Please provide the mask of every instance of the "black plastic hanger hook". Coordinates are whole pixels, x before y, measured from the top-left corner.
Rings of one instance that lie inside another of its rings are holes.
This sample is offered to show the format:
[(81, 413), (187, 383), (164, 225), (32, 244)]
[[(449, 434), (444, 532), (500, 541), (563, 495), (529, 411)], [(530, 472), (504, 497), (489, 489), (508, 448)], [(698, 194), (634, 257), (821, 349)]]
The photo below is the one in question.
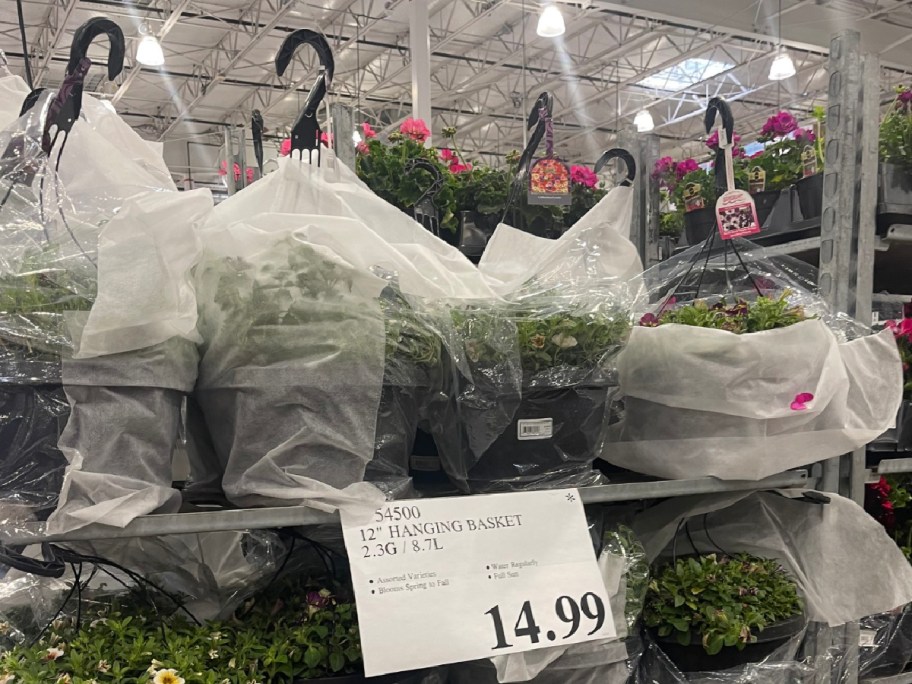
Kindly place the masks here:
[(319, 158), (321, 129), (316, 119), (316, 113), (332, 81), (334, 73), (334, 59), (331, 48), (323, 35), (308, 29), (299, 29), (288, 35), (277, 52), (275, 60), (276, 70), (279, 76), (283, 76), (299, 46), (308, 45), (314, 48), (318, 55), (322, 69), (309, 93), (303, 109), (292, 128), (291, 139), (291, 150), (301, 152), (302, 156), (305, 149), (310, 153), (316, 150)]
[(119, 26), (111, 20), (104, 17), (95, 17), (85, 23), (76, 30), (71, 48), (66, 73), (71, 74), (75, 72), (79, 64), (87, 55), (88, 50), (94, 40), (103, 34), (108, 36), (110, 43), (110, 47), (107, 64), (108, 79), (113, 80), (123, 71), (125, 52), (125, 40), (123, 32)]
[(264, 163), (263, 137), (264, 127), (264, 122), (262, 114), (259, 110), (252, 111), (251, 130), (253, 142), (254, 152), (261, 177), (263, 175)]
[(598, 174), (611, 159), (620, 159), (624, 162), (627, 172), (627, 177), (619, 184), (623, 186), (631, 186), (635, 180), (637, 171), (636, 164), (633, 156), (626, 150), (622, 148), (614, 148), (605, 152), (596, 163), (594, 167), (594, 172)]
[[(708, 135), (712, 130), (718, 113), (723, 128), (729, 145), (734, 145), (734, 119), (729, 105), (723, 98), (713, 97), (709, 102), (704, 117), (704, 128)], [(717, 190), (720, 194), (726, 191), (728, 187), (726, 173), (725, 152), (721, 145), (716, 151), (714, 164)]]

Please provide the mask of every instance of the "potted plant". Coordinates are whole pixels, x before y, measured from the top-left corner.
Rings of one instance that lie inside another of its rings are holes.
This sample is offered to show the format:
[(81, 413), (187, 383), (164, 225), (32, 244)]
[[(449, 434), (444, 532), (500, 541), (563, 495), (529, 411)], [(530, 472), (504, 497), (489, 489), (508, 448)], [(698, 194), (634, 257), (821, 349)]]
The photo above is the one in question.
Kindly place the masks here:
[(591, 466), (604, 423), (611, 382), (605, 362), (624, 345), (629, 329), (628, 312), (612, 305), (589, 310), (563, 301), (553, 293), (516, 304), (478, 306), (454, 311), (453, 315), (461, 367), (447, 416), (434, 420), (435, 436), (449, 475), (463, 490), (478, 491), (522, 488), (581, 477), (592, 477)]
[(372, 273), (362, 272), (308, 244), (288, 237), (260, 250), (254, 259), (233, 258), (213, 259), (202, 272), (200, 292), (203, 345), (197, 398), (208, 423), (216, 452), (224, 468), (223, 485), (226, 496), (238, 505), (254, 505), (284, 497), (298, 501), (318, 482), (340, 490), (367, 478), (391, 494), (408, 479), (408, 460), (423, 386), (440, 378), (439, 339), (399, 293), (394, 281), (383, 286)]
[(887, 321), (886, 327), (892, 330), (900, 355), (903, 366), (903, 401), (896, 419), (896, 425), (891, 436), (889, 431), (885, 435), (891, 442), (895, 441), (898, 451), (905, 451), (912, 450), (912, 318), (904, 318), (897, 321)]
[(686, 173), (686, 162), (678, 165), (671, 157), (665, 156), (656, 161), (651, 177), (658, 187), (660, 201), (659, 234), (660, 238), (664, 243), (663, 254), (670, 256), (684, 229), (684, 206), (677, 202), (675, 194), (679, 181)]
[(760, 558), (744, 554), (732, 556), (710, 554), (680, 558), (659, 568), (650, 582), (644, 610), (645, 624), (668, 657), (684, 672), (706, 672), (722, 670), (761, 660), (804, 629), (806, 622), (796, 583), (776, 560)]
[(762, 128), (759, 140), (766, 144), (764, 150), (746, 161), (749, 173), (758, 166), (763, 172), (763, 190), (752, 191), (761, 225), (765, 223), (784, 190), (792, 186), (804, 177), (805, 164), (803, 154), (806, 147), (815, 148), (817, 136), (811, 129), (802, 129), (793, 115), (785, 111), (780, 111), (768, 119)]
[(821, 106), (814, 106), (813, 111), (815, 122), (814, 128), (806, 129), (805, 136), (805, 150), (809, 144), (813, 149), (813, 163), (805, 159), (803, 174), (795, 184), (796, 192), (802, 219), (806, 220), (818, 218), (822, 212), (823, 189), (824, 141), (823, 133), (825, 120), (825, 109)]
[(878, 188), (877, 229), (880, 234), (885, 234), (891, 225), (912, 223), (912, 149), (912, 88), (899, 85), (896, 89), (896, 97), (881, 121), (880, 128), (879, 154), (881, 162), (878, 177)]
[[(898, 357), (894, 343), (884, 334), (862, 336), (844, 343), (824, 321), (804, 309), (811, 302), (821, 314), (826, 308), (809, 293), (782, 287), (790, 281), (781, 272), (773, 281), (774, 265), (766, 262), (750, 280), (739, 268), (750, 269), (757, 253), (740, 252), (741, 262), (721, 247), (705, 259), (707, 266), (686, 271), (696, 258), (699, 246), (677, 257), (677, 263), (664, 262), (644, 274), (643, 282), (661, 279), (676, 267), (688, 279), (657, 286), (657, 308), (643, 315), (617, 360), (620, 391), (624, 398), (624, 415), (618, 424), (610, 426), (601, 457), (614, 465), (657, 477), (676, 478), (711, 476), (726, 479), (758, 479), (858, 448), (883, 431), (900, 400)], [(714, 295), (694, 300), (694, 283), (698, 289), (742, 292), (744, 298)], [(860, 368), (869, 362), (884, 367), (884, 375), (871, 375)], [(799, 439), (806, 445), (800, 452), (787, 449), (786, 444)]]
[(596, 173), (584, 165), (570, 165), (571, 183), (571, 203), (564, 215), (564, 228), (570, 228), (602, 199), (608, 193), (604, 188), (604, 183), (600, 182)]
[[(413, 217), (417, 216), (416, 205), (435, 183), (434, 175), (426, 168), (411, 168), (410, 163), (419, 160), (436, 167), (443, 181), (438, 193), (434, 196), (433, 205), (437, 212), (440, 229), (440, 237), (453, 244), (458, 244), (458, 219), (455, 213), (455, 192), (451, 176), (446, 165), (441, 160), (438, 151), (424, 145), (431, 132), (421, 119), (408, 118), (401, 125), (399, 131), (390, 134), (388, 144), (382, 143), (367, 123), (362, 126), (365, 139), (357, 145), (356, 172), (374, 193)], [(419, 213), (425, 208), (417, 207)]]
[(59, 250), (49, 247), (26, 255), (16, 273), (0, 276), (0, 378), (0, 410), (4, 416), (0, 424), (0, 442), (3, 448), (3, 459), (0, 468), (0, 490), (5, 503), (25, 505), (32, 514), (44, 519), (56, 505), (67, 461), (57, 447), (61, 427), (70, 413), (61, 378), (61, 357), (71, 352), (72, 346), (65, 318), (72, 312), (85, 312), (91, 308), (94, 297), (94, 283), (81, 280), (76, 274), (55, 267)]
[(687, 244), (696, 245), (705, 241), (716, 228), (715, 204), (718, 194), (714, 175), (701, 167), (692, 159), (688, 159), (678, 165), (687, 170), (682, 176), (674, 192), (674, 203), (683, 214), (682, 220)]
[[(281, 581), (248, 599), (225, 619), (199, 623), (168, 599), (137, 589), (120, 595), (82, 593), (81, 621), (69, 616), (55, 620), (36, 642), (9, 648), (0, 659), (0, 682), (56, 682), (62, 684), (124, 684), (129, 681), (157, 684), (248, 684), (253, 681), (274, 684), (314, 683), (353, 684), (365, 682), (355, 606), (345, 591), (297, 579)], [(404, 673), (379, 680), (391, 683), (421, 681), (412, 674)]]

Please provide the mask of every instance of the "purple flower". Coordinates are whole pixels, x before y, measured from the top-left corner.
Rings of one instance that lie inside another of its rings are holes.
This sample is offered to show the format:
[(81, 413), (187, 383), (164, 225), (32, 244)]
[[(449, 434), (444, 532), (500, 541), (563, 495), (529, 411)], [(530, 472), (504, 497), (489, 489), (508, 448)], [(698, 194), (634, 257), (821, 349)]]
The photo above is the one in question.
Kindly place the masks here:
[(306, 593), (306, 601), (308, 605), (318, 609), (321, 609), (330, 604), (330, 596), (324, 596), (321, 592), (311, 591)]
[(813, 145), (818, 138), (812, 129), (808, 128), (809, 129), (798, 129), (794, 135), (794, 139), (801, 144)]
[[(719, 145), (719, 133), (717, 129), (706, 139), (705, 143), (708, 148), (712, 150), (718, 149)], [(734, 147), (733, 152), (734, 156), (740, 156), (734, 151), (739, 148), (739, 144), (741, 140), (741, 136), (736, 133), (733, 133), (733, 145)]]
[(675, 163), (672, 157), (668, 156), (661, 158), (656, 161), (652, 175), (654, 179), (659, 179), (675, 169)]
[(912, 100), (912, 90), (904, 90), (899, 93), (898, 100), (904, 104), (909, 104)]
[(782, 137), (798, 129), (798, 123), (794, 116), (785, 111), (782, 111), (770, 117), (765, 123), (761, 130), (761, 136), (765, 138)]

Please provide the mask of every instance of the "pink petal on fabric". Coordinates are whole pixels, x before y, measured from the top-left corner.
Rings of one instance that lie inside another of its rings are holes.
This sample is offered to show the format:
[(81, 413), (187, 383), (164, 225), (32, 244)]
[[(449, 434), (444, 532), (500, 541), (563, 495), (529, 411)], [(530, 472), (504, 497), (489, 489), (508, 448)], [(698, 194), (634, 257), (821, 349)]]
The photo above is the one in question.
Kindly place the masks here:
[(790, 409), (797, 411), (805, 410), (808, 408), (806, 404), (814, 399), (814, 394), (806, 392), (797, 394), (796, 395), (794, 401), (790, 405)]

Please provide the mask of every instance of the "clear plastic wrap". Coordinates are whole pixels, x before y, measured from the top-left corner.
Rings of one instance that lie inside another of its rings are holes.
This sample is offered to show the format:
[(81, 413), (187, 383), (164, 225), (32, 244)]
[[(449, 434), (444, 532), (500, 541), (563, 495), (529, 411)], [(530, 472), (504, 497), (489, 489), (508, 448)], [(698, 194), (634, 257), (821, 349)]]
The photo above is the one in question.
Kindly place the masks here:
[(18, 118), (23, 101), (30, 91), (26, 82), (20, 77), (11, 73), (8, 68), (5, 55), (0, 52), (0, 128), (4, 128)]
[(408, 465), (417, 422), (427, 401), (440, 395), (446, 374), (439, 315), (432, 315), (427, 301), (492, 294), (467, 259), (374, 195), (340, 165), (318, 167), (293, 159), (281, 160), (279, 170), (218, 207), (206, 238), (208, 256), (200, 277), (201, 322), (204, 339), (200, 381), (196, 397), (205, 415), (216, 456), (191, 460), (192, 480), (212, 483), (213, 477), (204, 471), (216, 463), (225, 464), (221, 482), (227, 498), (239, 505), (306, 503), (329, 510), (344, 505), (373, 508), (384, 496), (395, 497), (408, 493)]
[[(79, 416), (80, 430), (70, 429), (64, 452), (71, 465), (64, 486), (82, 491), (83, 471), (132, 478), (133, 494), (140, 495), (149, 487), (169, 486), (172, 437), (162, 439), (163, 425), (173, 422), (175, 400), (146, 402), (137, 398), (137, 389), (154, 380), (157, 390), (184, 393), (195, 379), (195, 362), (183, 363), (186, 353), (168, 354), (153, 368), (146, 350), (184, 345), (192, 348), (196, 338), (196, 303), (189, 273), (200, 251), (196, 229), (213, 206), (208, 191), (176, 193), (168, 175), (150, 172), (122, 153), (132, 145), (136, 155), (151, 157), (153, 152), (126, 124), (95, 101), (86, 102), (102, 133), (85, 120), (76, 121), (70, 135), (57, 141), (48, 157), (43, 124), (57, 103), (58, 93), (46, 91), (29, 111), (0, 132), (0, 336), (0, 381), (13, 404), (30, 413), (6, 446), (3, 477), (0, 493), (13, 504), (28, 495), (40, 509), (53, 504), (60, 488), (62, 457), (54, 448), (67, 417), (61, 399), (64, 395)], [(107, 492), (98, 489), (93, 501), (63, 502), (49, 524), (57, 530), (67, 529), (77, 508), (110, 502)], [(99, 435), (116, 427), (123, 447), (114, 458), (107, 444), (100, 450)], [(93, 384), (101, 381), (98, 368), (108, 364), (105, 395), (93, 395)], [(156, 509), (142, 506), (116, 512), (121, 521)], [(152, 483), (145, 480), (152, 468), (147, 461), (152, 453), (162, 468)], [(26, 477), (16, 464), (33, 451), (36, 456)]]
[(843, 315), (828, 312), (822, 299), (812, 292), (816, 274), (812, 268), (788, 257), (770, 257), (743, 240), (714, 249), (710, 241), (643, 272), (638, 317), (628, 345), (616, 360), (624, 410), (621, 421), (610, 428), (599, 455), (608, 462), (640, 473), (669, 478), (718, 477), (726, 479), (757, 479), (847, 452), (867, 443), (892, 425), (901, 399), (902, 373), (897, 350), (888, 332), (870, 336), (862, 326)]
[(832, 493), (824, 494), (829, 503), (816, 503), (821, 497), (805, 498), (802, 491), (783, 491), (688, 496), (663, 502), (638, 515), (631, 526), (643, 544), (650, 559), (716, 551), (728, 554), (745, 553), (763, 558), (776, 558), (796, 581), (809, 620), (836, 626), (855, 621), (867, 615), (889, 611), (912, 601), (912, 567), (881, 526), (853, 501)]
[(864, 617), (859, 622), (860, 633), (859, 646), (859, 679), (894, 676), (903, 672), (912, 658), (912, 606), (907, 605), (889, 612)]

